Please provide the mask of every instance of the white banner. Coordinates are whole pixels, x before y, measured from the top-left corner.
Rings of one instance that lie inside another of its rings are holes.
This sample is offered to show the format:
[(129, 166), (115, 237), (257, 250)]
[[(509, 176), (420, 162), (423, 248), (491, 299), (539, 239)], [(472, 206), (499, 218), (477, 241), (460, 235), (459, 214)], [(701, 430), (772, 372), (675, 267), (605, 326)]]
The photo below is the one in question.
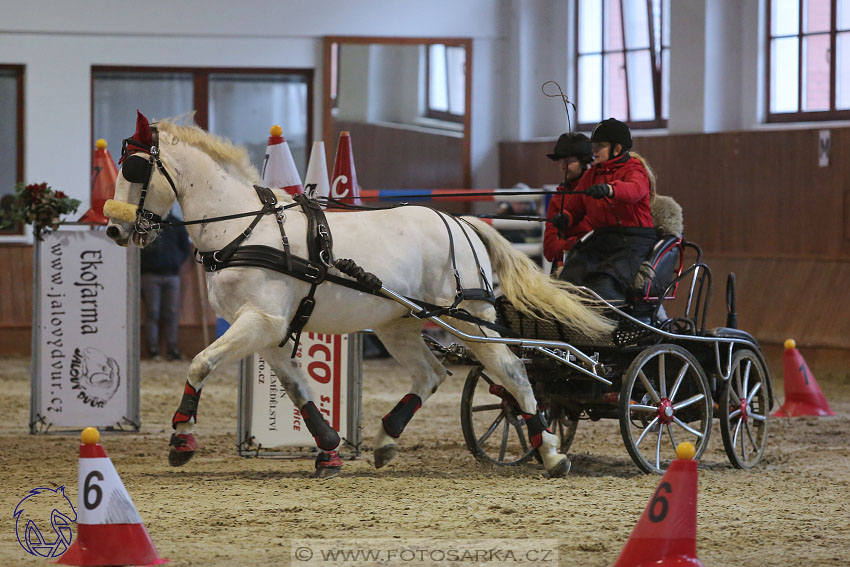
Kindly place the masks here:
[[(354, 335), (329, 335), (303, 333), (295, 359), (309, 377), (309, 385), (315, 397), (314, 402), (324, 418), (345, 439), (356, 445), (359, 441), (359, 419), (360, 349), (359, 340), (353, 341)], [(240, 424), (246, 431), (244, 436), (252, 445), (263, 448), (288, 447), (315, 447), (315, 442), (300, 413), (286, 393), (278, 377), (264, 359), (255, 354), (244, 362), (239, 372), (243, 399), (240, 405)]]
[[(138, 294), (137, 282), (130, 283), (128, 273), (128, 250), (118, 246), (101, 231), (83, 230), (61, 230), (46, 235), (43, 241), (36, 243), (34, 310), (32, 431), (42, 431), (52, 427), (120, 426), (130, 423), (138, 427), (138, 356), (131, 362), (131, 337), (138, 338), (138, 329), (127, 328), (137, 322)], [(137, 253), (133, 253), (134, 266), (137, 272)]]

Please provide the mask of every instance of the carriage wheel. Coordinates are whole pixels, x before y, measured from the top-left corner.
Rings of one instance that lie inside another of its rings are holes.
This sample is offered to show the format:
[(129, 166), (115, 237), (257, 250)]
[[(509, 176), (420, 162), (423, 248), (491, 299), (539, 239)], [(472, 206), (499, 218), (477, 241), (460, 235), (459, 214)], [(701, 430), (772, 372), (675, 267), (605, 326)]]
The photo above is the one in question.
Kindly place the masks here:
[(682, 442), (691, 442), (696, 448), (695, 459), (699, 459), (707, 447), (711, 429), (713, 402), (710, 387), (706, 376), (699, 363), (691, 353), (676, 345), (658, 344), (641, 351), (631, 364), (624, 375), (619, 400), (619, 416), (621, 433), (630, 456), (643, 472), (662, 474), (675, 456), (675, 448)]
[(757, 354), (749, 349), (742, 349), (735, 353), (732, 360), (732, 372), (722, 389), (718, 400), (721, 431), (725, 449), (730, 461), (736, 468), (751, 469), (761, 461), (765, 450), (768, 434), (769, 394), (767, 384), (767, 373)]
[[(481, 366), (473, 368), (469, 373), (464, 386), (461, 403), (461, 420), (462, 430), (467, 447), (475, 458), (480, 462), (495, 466), (515, 466), (524, 463), (537, 456), (536, 450), (531, 447), (525, 423), (518, 406), (513, 397), (497, 384), (485, 373)], [(565, 454), (574, 439), (578, 420), (571, 418), (563, 408), (556, 408), (554, 420), (548, 410), (544, 412), (550, 420), (550, 429), (559, 439), (560, 452)]]

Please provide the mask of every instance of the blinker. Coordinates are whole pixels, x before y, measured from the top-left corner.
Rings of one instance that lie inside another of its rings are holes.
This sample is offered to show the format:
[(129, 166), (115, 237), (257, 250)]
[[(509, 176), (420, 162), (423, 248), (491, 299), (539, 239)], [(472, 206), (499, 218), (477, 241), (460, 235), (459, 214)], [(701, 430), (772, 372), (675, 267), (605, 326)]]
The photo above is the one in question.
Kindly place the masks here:
[(148, 180), (152, 164), (143, 156), (130, 155), (125, 159), (121, 169), (121, 173), (126, 180), (131, 183), (143, 183)]

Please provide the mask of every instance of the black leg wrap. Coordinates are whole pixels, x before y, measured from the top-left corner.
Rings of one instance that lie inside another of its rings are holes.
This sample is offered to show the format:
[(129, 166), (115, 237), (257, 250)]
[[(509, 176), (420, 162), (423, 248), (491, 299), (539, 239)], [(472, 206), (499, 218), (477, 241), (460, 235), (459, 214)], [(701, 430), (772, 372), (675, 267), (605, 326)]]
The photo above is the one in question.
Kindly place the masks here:
[(393, 438), (398, 438), (415, 413), (422, 405), (421, 399), (418, 395), (410, 393), (404, 396), (400, 402), (386, 415), (382, 419), (385, 432)]
[(540, 410), (535, 414), (523, 414), (523, 418), (525, 419), (527, 425), (529, 438), (534, 449), (538, 448), (542, 443), (542, 432), (546, 431), (551, 433), (546, 417)]
[(309, 431), (314, 438), (318, 447), (323, 450), (327, 451), (331, 451), (337, 448), (340, 442), (340, 438), (338, 434), (328, 423), (322, 416), (319, 410), (311, 400), (303, 406), (300, 410)]
[(184, 393), (179, 407), (172, 419), (172, 428), (176, 429), (177, 424), (189, 422), (193, 417), (197, 423), (197, 411), (201, 390), (195, 390), (187, 381), (184, 388)]

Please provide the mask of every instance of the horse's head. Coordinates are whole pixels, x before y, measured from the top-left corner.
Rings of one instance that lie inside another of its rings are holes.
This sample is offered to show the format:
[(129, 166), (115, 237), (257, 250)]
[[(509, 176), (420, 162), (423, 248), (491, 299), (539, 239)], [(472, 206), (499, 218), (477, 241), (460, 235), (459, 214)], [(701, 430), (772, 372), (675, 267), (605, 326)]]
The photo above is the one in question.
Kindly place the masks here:
[(156, 238), (161, 227), (160, 223), (173, 204), (177, 195), (177, 190), (171, 177), (160, 159), (158, 135), (156, 128), (151, 126), (146, 118), (139, 112), (134, 136), (125, 140), (122, 149), (120, 174), (117, 178), (114, 197), (105, 203), (103, 212), (110, 219), (105, 233), (120, 246), (126, 246), (130, 242), (139, 247), (144, 247)]

